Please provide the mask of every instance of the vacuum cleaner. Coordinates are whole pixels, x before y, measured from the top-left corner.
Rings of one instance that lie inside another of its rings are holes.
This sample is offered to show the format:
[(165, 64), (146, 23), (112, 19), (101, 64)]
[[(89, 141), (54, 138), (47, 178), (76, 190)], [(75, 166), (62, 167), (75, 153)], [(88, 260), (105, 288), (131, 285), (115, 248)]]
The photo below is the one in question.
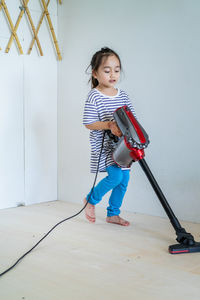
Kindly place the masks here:
[(126, 106), (122, 106), (114, 112), (114, 119), (122, 133), (122, 136), (116, 142), (116, 136), (115, 139), (116, 147), (113, 153), (113, 160), (121, 167), (130, 167), (132, 163), (138, 161), (148, 179), (167, 215), (175, 231), (177, 236), (176, 241), (177, 239), (178, 244), (174, 244), (169, 246), (169, 252), (172, 254), (190, 253), (195, 252), (200, 252), (200, 242), (196, 242), (192, 234), (187, 232), (181, 225), (178, 220), (171, 208), (158, 184), (153, 175), (144, 158), (145, 154), (144, 149), (149, 145), (149, 139), (148, 135), (144, 129), (136, 119), (133, 115), (130, 109)]

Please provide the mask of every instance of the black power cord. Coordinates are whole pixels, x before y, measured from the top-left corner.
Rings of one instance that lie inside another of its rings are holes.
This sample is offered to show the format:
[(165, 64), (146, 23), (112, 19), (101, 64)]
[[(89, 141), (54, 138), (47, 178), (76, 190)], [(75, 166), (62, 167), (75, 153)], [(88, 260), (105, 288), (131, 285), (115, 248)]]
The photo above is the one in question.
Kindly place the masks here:
[(98, 172), (100, 160), (103, 148), (104, 141), (105, 135), (106, 132), (104, 131), (103, 133), (101, 149), (100, 152), (97, 166), (97, 170), (96, 172), (94, 181), (89, 198), (86, 203), (80, 211), (73, 215), (69, 217), (62, 220), (53, 226), (38, 242), (29, 250), (24, 254), (10, 267), (4, 271), (5, 272), (0, 273), (0, 277), (4, 275), (11, 270), (26, 256), (42, 242), (54, 229), (62, 223), (75, 217), (79, 215), (86, 207), (89, 201), (96, 183)]

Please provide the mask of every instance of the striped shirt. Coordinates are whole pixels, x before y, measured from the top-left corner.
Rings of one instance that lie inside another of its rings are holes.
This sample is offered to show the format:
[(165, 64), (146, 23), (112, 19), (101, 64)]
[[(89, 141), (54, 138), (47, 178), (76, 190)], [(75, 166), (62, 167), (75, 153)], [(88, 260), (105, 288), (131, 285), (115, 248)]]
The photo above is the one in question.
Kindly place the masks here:
[[(135, 112), (129, 99), (128, 95), (122, 90), (118, 89), (116, 96), (108, 96), (101, 93), (101, 92), (94, 88), (89, 93), (85, 105), (83, 117), (83, 124), (88, 125), (98, 121), (109, 121), (113, 120), (113, 114), (116, 109), (122, 106), (127, 105), (131, 110), (135, 117)], [(112, 158), (112, 154), (116, 145), (106, 134), (105, 137), (102, 151), (100, 161), (99, 160), (99, 157), (102, 145), (103, 130), (90, 130), (91, 159), (90, 162), (90, 169), (92, 173), (97, 173), (98, 161), (99, 161), (99, 166), (98, 171), (101, 172), (105, 172), (107, 167), (112, 165), (115, 163)]]

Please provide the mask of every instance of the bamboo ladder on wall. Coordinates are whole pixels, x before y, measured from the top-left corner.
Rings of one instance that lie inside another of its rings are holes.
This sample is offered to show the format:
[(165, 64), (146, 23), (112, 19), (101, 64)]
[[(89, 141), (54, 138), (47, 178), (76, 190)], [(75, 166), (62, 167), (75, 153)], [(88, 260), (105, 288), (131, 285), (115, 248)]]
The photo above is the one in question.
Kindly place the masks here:
[(28, 19), (30, 23), (33, 33), (33, 35), (37, 43), (38, 48), (41, 56), (43, 56), (43, 53), (40, 42), (37, 35), (34, 24), (33, 23), (33, 22), (29, 9), (27, 5), (27, 1), (23, 0), (22, 0), (23, 6), (25, 10), (28, 17)]
[[(42, 15), (39, 21), (38, 25), (36, 29), (36, 35), (38, 35), (39, 30), (42, 24), (45, 14), (44, 10), (42, 14)], [(28, 51), (28, 54), (32, 53), (31, 52), (36, 39), (35, 35), (32, 40), (31, 44)], [(47, 3), (47, 7), (48, 7), (50, 0), (48, 0)]]
[[(12, 35), (12, 39), (15, 39), (17, 44), (17, 46), (19, 50), (20, 54), (23, 54), (22, 46), (21, 45), (18, 37), (14, 26), (11, 19), (8, 9), (6, 5), (5, 0), (1, 0), (1, 6), (2, 6), (8, 21), (8, 23), (9, 23)], [(5, 50), (9, 49), (9, 44)], [(8, 52), (10, 50), (6, 51)]]
[[(50, 0), (44, 1), (46, 0), (41, 0), (43, 8), (43, 12), (36, 30), (28, 7), (28, 4), (29, 0), (21, 0), (22, 4), (21, 8), (20, 6), (21, 11), (19, 15), (16, 23), (14, 27), (8, 10), (6, 5), (5, 0), (1, 0), (0, 3), (0, 10), (3, 8), (4, 11), (9, 23), (11, 32), (11, 36), (9, 40), (8, 44), (6, 48), (6, 53), (8, 53), (11, 47), (13, 41), (15, 38), (20, 54), (23, 54), (22, 46), (21, 45), (19, 39), (17, 35), (17, 30), (24, 13), (26, 13), (29, 22), (32, 30), (33, 36), (33, 38), (30, 46), (28, 52), (28, 54), (30, 54), (32, 50), (33, 46), (36, 40), (40, 55), (43, 56), (43, 52), (41, 46), (38, 36), (38, 33), (44, 18), (46, 16), (47, 20), (53, 40), (57, 54), (59, 60), (63, 59), (62, 58), (59, 48), (58, 44), (50, 16), (48, 9), (48, 6), (50, 2)], [(61, 0), (59, 0), (59, 4), (63, 4)]]
[[(14, 37), (14, 36), (16, 33), (19, 26), (21, 20), (24, 13), (24, 11), (22, 8), (21, 11), (19, 15), (13, 31), (12, 32), (11, 36), (10, 38), (5, 52), (8, 53), (10, 50)], [(29, 0), (27, 0), (28, 3)]]
[[(39, 23), (36, 30), (36, 35), (37, 35), (40, 29), (42, 23), (45, 16), (46, 15), (47, 20), (50, 30), (54, 43), (56, 49), (57, 55), (59, 60), (62, 60), (62, 57), (59, 49), (58, 42), (56, 38), (56, 37), (52, 23), (48, 9), (48, 7), (50, 0), (46, 1), (48, 2), (46, 4), (45, 0), (41, 0), (43, 6), (43, 10), (44, 9), (41, 17), (39, 21)], [(28, 51), (28, 54), (32, 53), (31, 52), (36, 39), (35, 40), (35, 35), (32, 40), (31, 44)], [(58, 2), (61, 3), (61, 1)]]
[(52, 36), (56, 49), (59, 61), (60, 60), (62, 60), (61, 54), (59, 48), (58, 44), (54, 30), (51, 20), (50, 15), (48, 11), (47, 4), (46, 6), (45, 0), (41, 0), (43, 5), (44, 11), (46, 15), (46, 16), (49, 26)]

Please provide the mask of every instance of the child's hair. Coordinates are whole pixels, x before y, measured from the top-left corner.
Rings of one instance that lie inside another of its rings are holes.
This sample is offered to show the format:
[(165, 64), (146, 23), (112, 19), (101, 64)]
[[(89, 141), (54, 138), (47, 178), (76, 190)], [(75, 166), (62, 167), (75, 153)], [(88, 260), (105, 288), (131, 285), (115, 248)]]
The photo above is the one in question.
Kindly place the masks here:
[[(101, 50), (96, 52), (93, 56), (90, 64), (87, 69), (87, 71), (89, 67), (91, 67), (92, 71), (97, 71), (103, 60), (103, 59), (108, 57), (112, 55), (116, 56), (119, 61), (120, 67), (121, 70), (121, 61), (119, 55), (113, 50), (107, 47), (103, 47), (105, 48), (101, 48)], [(98, 80), (91, 75), (89, 82), (91, 81), (91, 87), (94, 88), (98, 86)]]

